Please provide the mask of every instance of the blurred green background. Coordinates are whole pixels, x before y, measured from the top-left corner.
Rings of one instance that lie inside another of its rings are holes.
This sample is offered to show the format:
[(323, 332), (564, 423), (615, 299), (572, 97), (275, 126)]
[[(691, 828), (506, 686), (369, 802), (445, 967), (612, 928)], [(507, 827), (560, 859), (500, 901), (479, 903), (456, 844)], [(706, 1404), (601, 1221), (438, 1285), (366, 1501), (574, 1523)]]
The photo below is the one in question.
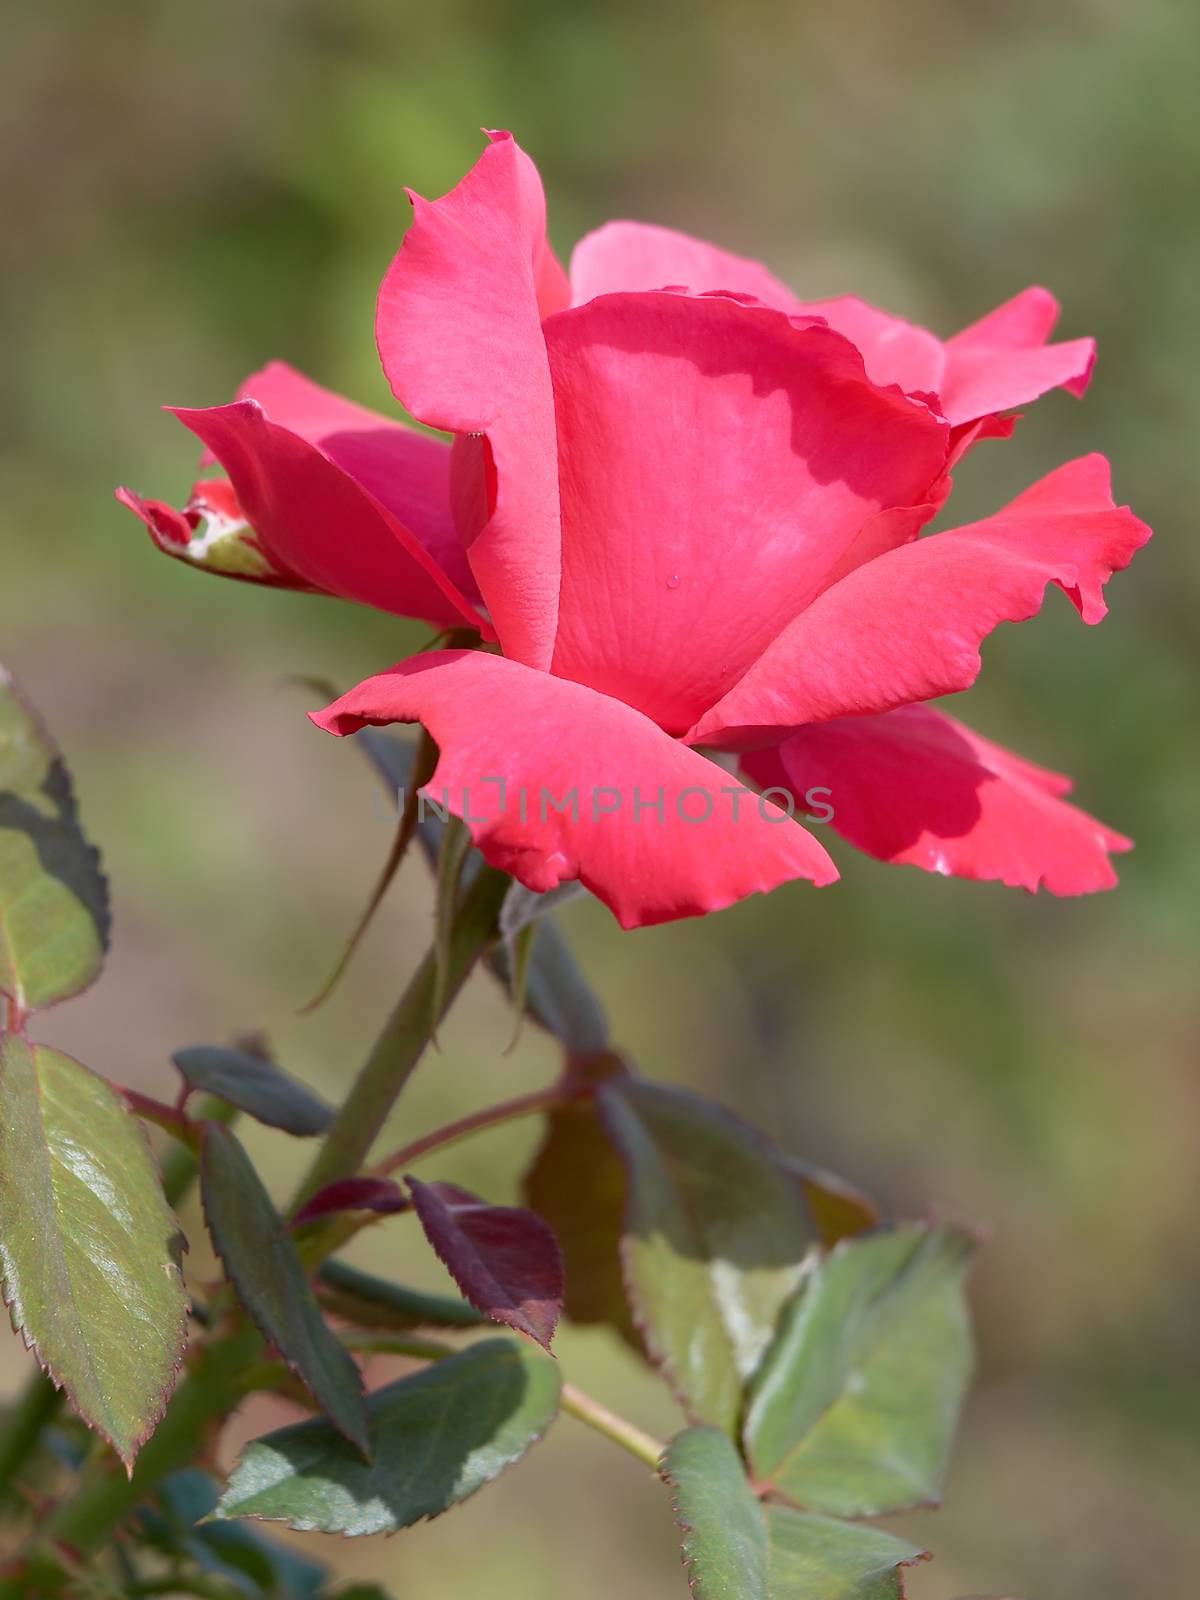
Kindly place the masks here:
[[(610, 1003), (616, 1032), (648, 1072), (706, 1089), (903, 1212), (935, 1208), (992, 1232), (976, 1287), (983, 1366), (941, 1512), (908, 1523), (938, 1556), (911, 1578), (915, 1600), (988, 1592), (1086, 1600), (1190, 1593), (1199, 1561), (1196, 1247), (1198, 674), (1194, 642), (1200, 489), (1200, 216), (1199, 17), (1193, 0), (1046, 0), (716, 4), (341, 0), (115, 0), (22, 4), (4, 19), (4, 416), (0, 651), (44, 709), (65, 746), (115, 887), (116, 937), (109, 972), (94, 993), (42, 1021), (41, 1035), (120, 1080), (168, 1090), (170, 1048), (262, 1025), (290, 1067), (336, 1095), (430, 934), (429, 885), (412, 861), (347, 983), (322, 1013), (298, 1017), (355, 916), (389, 841), (370, 777), (354, 751), (313, 731), (286, 673), (322, 672), (344, 686), (401, 656), (417, 637), (390, 619), (330, 602), (211, 581), (154, 555), (139, 525), (110, 498), (117, 481), (179, 503), (192, 479), (194, 441), (156, 408), (226, 400), (243, 374), (276, 355), (369, 404), (389, 404), (372, 346), (373, 293), (408, 218), (401, 185), (442, 193), (476, 157), (480, 125), (511, 127), (543, 168), (558, 248), (613, 214), (672, 223), (765, 259), (807, 298), (853, 290), (948, 333), (1033, 281), (1060, 294), (1066, 336), (1097, 334), (1102, 358), (1089, 399), (1042, 399), (1008, 444), (983, 446), (958, 478), (956, 521), (986, 512), (1063, 458), (1097, 447), (1113, 458), (1117, 490), (1159, 533), (1113, 590), (1111, 619), (1088, 631), (1059, 597), (1036, 622), (995, 635), (966, 715), (985, 732), (1076, 776), (1081, 801), (1139, 841), (1116, 894), (1066, 903), (879, 866), (833, 844), (845, 881), (821, 895), (797, 886), (703, 921), (623, 937), (599, 906), (572, 906), (565, 920)], [(324, 1542), (329, 1560), (422, 1600), (589, 1600), (683, 1594), (667, 1507), (633, 1464), (564, 1418), (545, 1447), (471, 1506), (392, 1541)], [(546, 1041), (528, 1034), (513, 1057), (502, 1000), (479, 978), (403, 1104), (406, 1132), (547, 1079), (557, 1065)], [(603, 1333), (566, 1334), (564, 1364), (599, 1395), (666, 1431), (671, 1407)], [(489, 1135), (431, 1170), (505, 1199), (536, 1129)], [(393, 1223), (362, 1245), (362, 1260), (436, 1283), (409, 1230)], [(264, 1130), (253, 1146), (280, 1192), (299, 1165), (296, 1145)], [(3, 1350), (2, 1383), (14, 1389), (29, 1363), (14, 1341)]]

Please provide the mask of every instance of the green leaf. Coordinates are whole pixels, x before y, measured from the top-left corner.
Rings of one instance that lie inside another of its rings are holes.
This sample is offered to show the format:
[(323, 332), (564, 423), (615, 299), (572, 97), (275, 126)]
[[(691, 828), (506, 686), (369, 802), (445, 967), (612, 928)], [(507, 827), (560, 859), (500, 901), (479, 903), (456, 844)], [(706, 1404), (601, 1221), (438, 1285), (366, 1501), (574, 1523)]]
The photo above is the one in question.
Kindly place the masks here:
[(261, 1122), (300, 1137), (313, 1137), (325, 1131), (333, 1120), (333, 1110), (304, 1084), (286, 1074), (271, 1060), (244, 1050), (211, 1045), (197, 1045), (175, 1052), (171, 1059), (190, 1088), (215, 1095)]
[(224, 1517), (250, 1516), (283, 1521), (296, 1529), (357, 1535), (394, 1531), (438, 1514), (470, 1496), (519, 1459), (542, 1437), (557, 1412), (560, 1381), (555, 1362), (532, 1348), (502, 1339), (484, 1341), (369, 1395), (367, 1403), (372, 1461), (364, 1462), (321, 1418), (284, 1428), (248, 1445), (232, 1474), (217, 1513)]
[(652, 1358), (661, 1365), (690, 1416), (735, 1432), (741, 1420), (744, 1386), (757, 1367), (774, 1332), (779, 1312), (798, 1285), (813, 1237), (800, 1187), (782, 1168), (768, 1143), (727, 1112), (688, 1092), (632, 1079), (601, 1086), (599, 1100), (605, 1123), (626, 1165), (628, 1194), (622, 1254), (634, 1315)]
[(360, 1374), (356, 1364), (326, 1324), (304, 1270), (295, 1241), (283, 1227), (270, 1198), (240, 1143), (227, 1128), (209, 1121), (203, 1127), (201, 1182), (204, 1210), (213, 1242), (249, 1316), (265, 1337), (276, 1345), (287, 1363), (345, 1437), (362, 1450), (367, 1448), (367, 1428)]
[(659, 1469), (671, 1489), (673, 1509), (683, 1537), (683, 1558), (695, 1600), (769, 1600), (769, 1554), (766, 1521), (763, 1510), (749, 1483), (735, 1446), (726, 1434), (713, 1427), (701, 1425), (686, 1430), (670, 1441)]
[[(624, 1166), (601, 1123), (593, 1097), (579, 1097), (547, 1113), (543, 1141), (523, 1181), (525, 1202), (551, 1226), (559, 1240), (565, 1263), (565, 1313), (576, 1324), (609, 1324), (640, 1353), (642, 1348), (625, 1293), (620, 1256), (626, 1185)], [(575, 1068), (576, 1075), (597, 1082), (626, 1070), (616, 1056), (604, 1056)]]
[(844, 1241), (817, 1268), (786, 1309), (777, 1338), (757, 1379), (746, 1423), (747, 1452), (756, 1480), (806, 1508), (839, 1516), (875, 1516), (936, 1501), (973, 1356), (963, 1282), (974, 1244), (954, 1227), (908, 1224)]
[(923, 1550), (884, 1531), (758, 1502), (732, 1441), (713, 1427), (700, 1426), (676, 1436), (663, 1456), (662, 1474), (673, 1491), (673, 1507), (683, 1535), (683, 1556), (695, 1600), (904, 1600), (903, 1568), (925, 1558)]
[(770, 1600), (896, 1600), (905, 1600), (904, 1570), (928, 1558), (928, 1552), (881, 1529), (796, 1511), (780, 1505), (766, 1508), (771, 1570)]
[(318, 1270), (318, 1292), (323, 1303), (335, 1314), (366, 1328), (405, 1330), (427, 1327), (477, 1327), (487, 1325), (488, 1319), (463, 1300), (424, 1292), (386, 1281), (338, 1260), (324, 1262)]
[(0, 994), (7, 995), (21, 1013), (42, 1009), (88, 988), (100, 972), (108, 940), (110, 921), (107, 887), (96, 852), (80, 829), (69, 776), (54, 744), (31, 708), (23, 701), (10, 675), (0, 666)]
[(85, 1421), (110, 1442), (128, 1468), (161, 1416), (174, 1384), (186, 1340), (186, 1299), (178, 1261), (183, 1239), (164, 1197), (145, 1135), (124, 1101), (106, 1082), (67, 1056), (11, 1036), (0, 1040), (0, 1266), (14, 1325)]

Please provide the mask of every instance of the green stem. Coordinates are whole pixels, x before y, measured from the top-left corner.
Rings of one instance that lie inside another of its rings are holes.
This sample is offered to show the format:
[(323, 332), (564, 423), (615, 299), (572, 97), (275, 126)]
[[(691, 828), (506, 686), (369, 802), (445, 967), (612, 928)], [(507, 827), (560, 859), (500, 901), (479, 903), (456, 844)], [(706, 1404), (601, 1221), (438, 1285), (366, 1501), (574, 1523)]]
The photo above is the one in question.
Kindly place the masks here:
[(427, 954), (400, 999), (329, 1130), (316, 1159), (291, 1205), (293, 1209), (331, 1182), (356, 1174), (368, 1155), (397, 1098), (429, 1042), (432, 1033), (476, 961), (494, 937), (497, 916), (511, 880), (497, 870), (486, 867), (479, 872), (464, 897), (454, 922), (444, 983), (439, 990), (437, 954)]
[(573, 1385), (564, 1382), (561, 1392), (561, 1404), (563, 1409), (594, 1430), (618, 1445), (657, 1472), (665, 1447), (641, 1428), (615, 1413)]
[(206, 1347), (201, 1363), (179, 1386), (159, 1426), (140, 1452), (131, 1478), (109, 1461), (82, 1481), (77, 1493), (53, 1512), (39, 1527), (39, 1540), (44, 1544), (58, 1543), (85, 1557), (102, 1547), (113, 1531), (172, 1472), (192, 1462), (209, 1426), (235, 1409), (245, 1396), (245, 1373), (261, 1349), (263, 1341), (254, 1329), (243, 1328), (227, 1338)]
[[(164, 1196), (173, 1208), (177, 1207), (187, 1195), (198, 1174), (198, 1161), (193, 1144), (175, 1144), (165, 1153), (162, 1164), (162, 1180)], [(194, 1120), (198, 1123), (208, 1120), (228, 1124), (234, 1121), (238, 1114), (237, 1108), (214, 1096), (204, 1096), (195, 1109)]]
[[(485, 866), (475, 877), (459, 905), (449, 944), (448, 965), (439, 994), (437, 955), (427, 955), (398, 1003), (339, 1112), (293, 1205), (298, 1204), (328, 1183), (357, 1173), (440, 1019), (495, 933), (497, 918), (510, 881), (506, 875)], [(244, 1396), (246, 1371), (258, 1359), (262, 1341), (253, 1329), (247, 1328), (206, 1348), (199, 1368), (180, 1384), (158, 1428), (140, 1451), (132, 1479), (114, 1470), (109, 1463), (86, 1474), (74, 1496), (58, 1507), (37, 1531), (43, 1552), (57, 1543), (86, 1556), (103, 1545), (113, 1529), (173, 1471), (193, 1460), (208, 1428), (232, 1411)], [(170, 1200), (177, 1201), (195, 1176), (194, 1156), (184, 1148), (171, 1161), (164, 1181)], [(0, 1600), (26, 1592), (0, 1579)]]
[(3, 1434), (0, 1438), (0, 1494), (5, 1491), (33, 1454), (43, 1429), (55, 1418), (62, 1404), (62, 1391), (56, 1389), (49, 1378), (38, 1371), (31, 1376), (24, 1390), (7, 1415)]
[(197, 1130), (195, 1124), (177, 1107), (173, 1107), (129, 1087), (117, 1085), (118, 1091), (127, 1102), (131, 1110), (140, 1118), (157, 1126), (185, 1145), (195, 1148), (197, 1144)]

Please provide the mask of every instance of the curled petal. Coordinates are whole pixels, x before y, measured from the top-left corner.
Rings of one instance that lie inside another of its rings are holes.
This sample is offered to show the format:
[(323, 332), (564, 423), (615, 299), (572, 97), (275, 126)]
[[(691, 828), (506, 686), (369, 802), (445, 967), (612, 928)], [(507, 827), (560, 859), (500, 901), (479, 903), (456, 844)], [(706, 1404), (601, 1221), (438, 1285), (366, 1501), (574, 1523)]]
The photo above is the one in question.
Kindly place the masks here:
[(878, 859), (969, 879), (995, 880), (1032, 891), (1044, 886), (1053, 895), (1075, 895), (1111, 888), (1117, 881), (1108, 855), (1131, 848), (1130, 841), (1064, 800), (1070, 781), (1009, 752), (934, 707), (912, 705), (877, 716), (843, 718), (801, 730), (780, 746), (747, 754), (742, 766), (761, 785), (786, 787), (807, 807), (823, 806), (832, 811), (831, 826), (849, 842)]
[(274, 361), (242, 382), (236, 399), (258, 401), (267, 417), (311, 444), (377, 500), (411, 534), (464, 596), (478, 602), (478, 593), (456, 527), (451, 500), (451, 444), (361, 406), (321, 386), (284, 362)]
[[(852, 296), (803, 304), (795, 309), (823, 318), (859, 346), (871, 378), (879, 384), (898, 383), (907, 393), (931, 393), (937, 395), (942, 413), (957, 430), (1027, 403), (1058, 386), (1079, 397), (1088, 387), (1095, 360), (1095, 341), (1085, 338), (1058, 344), (1046, 343), (1059, 315), (1059, 305), (1046, 290), (1032, 287), (945, 342), (918, 325), (890, 315)], [(1001, 436), (1001, 431), (992, 427), (981, 436)]]
[(821, 844), (778, 808), (735, 783), (721, 768), (671, 739), (638, 711), (594, 691), (483, 652), (447, 651), (418, 656), (362, 683), (312, 720), (335, 735), (351, 734), (365, 724), (422, 721), (439, 747), (441, 760), (424, 794), (464, 819), (487, 860), (539, 893), (576, 878), (605, 902), (626, 928), (706, 913), (795, 878), (830, 883), (837, 874)]
[(479, 615), (417, 538), (370, 490), (315, 444), (269, 418), (258, 400), (244, 399), (225, 406), (197, 410), (174, 408), (174, 414), (192, 430), (227, 471), (239, 501), (272, 568), (294, 574), (308, 587), (402, 615), (443, 625), (480, 624)]
[(1087, 623), (1099, 622), (1106, 612), (1102, 588), (1114, 571), (1124, 569), (1150, 532), (1127, 508), (1112, 505), (1108, 462), (1094, 454), (1063, 466), (985, 521), (916, 540), (859, 567), (824, 592), (781, 633), (730, 692), (688, 734), (689, 742), (736, 746), (773, 742), (769, 731), (854, 714), (874, 713), (968, 688), (979, 673), (981, 641), (1001, 622), (1025, 620), (1037, 613), (1051, 582), (1065, 590)]
[(473, 522), (460, 528), (478, 584), (507, 655), (538, 667), (549, 666), (556, 624), (560, 573), (560, 546), (555, 418), (539, 296), (548, 292), (544, 201), (535, 168), (508, 134), (496, 134), (474, 167), (451, 193), (432, 203), (412, 194), (414, 221), (384, 279), (378, 301), (376, 329), (382, 364), (396, 396), (420, 421), (456, 434), (483, 434), (488, 449), (469, 464), (487, 467), (487, 493), (457, 497), (475, 510)]
[(1078, 397), (1084, 394), (1090, 382), (1096, 357), (1095, 341), (1087, 337), (1052, 345), (1047, 342), (1060, 313), (1057, 301), (1043, 288), (1031, 287), (949, 340), (946, 345), (946, 375), (940, 391), (944, 413), (955, 426), (1025, 404), (1058, 386)]
[[(949, 430), (925, 405), (868, 381), (856, 348), (828, 328), (723, 297), (644, 293), (605, 295), (546, 323), (558, 418), (564, 575), (553, 670), (638, 707), (671, 733), (681, 733), (713, 704), (835, 573), (887, 542), (913, 534), (931, 508), (915, 513), (943, 475)], [(875, 524), (880, 512), (904, 507), (903, 525)]]
[(898, 384), (906, 393), (940, 395), (946, 366), (945, 348), (940, 340), (926, 329), (889, 314), (854, 296), (845, 296), (806, 304), (801, 308), (805, 314), (822, 317), (832, 327), (851, 340), (862, 353), (868, 374), (878, 385)]

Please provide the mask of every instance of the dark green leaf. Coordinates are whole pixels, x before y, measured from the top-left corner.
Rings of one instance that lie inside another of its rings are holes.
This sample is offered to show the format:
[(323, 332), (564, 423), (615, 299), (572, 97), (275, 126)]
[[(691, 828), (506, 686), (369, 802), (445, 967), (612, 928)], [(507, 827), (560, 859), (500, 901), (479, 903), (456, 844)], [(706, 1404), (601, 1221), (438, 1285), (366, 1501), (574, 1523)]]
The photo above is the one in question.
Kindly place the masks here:
[(46, 730), (20, 696), (10, 675), (0, 666), (0, 994), (7, 995), (22, 1013), (44, 1008), (86, 989), (101, 971), (110, 925), (107, 887), (96, 852), (81, 832), (68, 772)]
[(904, 1600), (903, 1568), (925, 1557), (920, 1549), (881, 1530), (760, 1503), (753, 1490), (731, 1439), (712, 1427), (694, 1427), (676, 1437), (665, 1452), (661, 1472), (673, 1491), (673, 1505), (683, 1536), (683, 1556), (695, 1600)]
[(333, 1111), (311, 1089), (288, 1075), (268, 1059), (243, 1050), (211, 1045), (197, 1045), (177, 1051), (171, 1059), (190, 1087), (217, 1096), (261, 1122), (297, 1136), (315, 1136), (325, 1131), (333, 1119)]
[(844, 1241), (819, 1266), (790, 1303), (757, 1380), (747, 1418), (745, 1442), (755, 1478), (801, 1506), (839, 1516), (874, 1516), (936, 1501), (971, 1363), (971, 1343), (963, 1280), (973, 1248), (969, 1238), (950, 1226), (905, 1225)]
[[(562, 1248), (565, 1267), (565, 1312), (577, 1324), (609, 1324), (641, 1353), (642, 1345), (631, 1315), (623, 1283), (620, 1255), (626, 1183), (623, 1165), (601, 1123), (593, 1097), (588, 1096), (569, 1102), (546, 1115), (544, 1139), (524, 1180), (524, 1196), (528, 1205), (551, 1225)], [(575, 1069), (597, 1080), (626, 1070), (616, 1056), (605, 1056)]]
[(461, 1299), (427, 1293), (388, 1282), (340, 1261), (330, 1260), (318, 1268), (318, 1289), (322, 1301), (332, 1312), (362, 1327), (403, 1330), (425, 1327), (476, 1327), (486, 1325), (487, 1319)]
[(353, 1360), (326, 1324), (305, 1273), (294, 1238), (283, 1227), (266, 1190), (237, 1138), (226, 1128), (212, 1122), (204, 1124), (201, 1166), (201, 1187), (205, 1214), (215, 1247), (249, 1316), (266, 1338), (276, 1345), (288, 1364), (343, 1434), (361, 1449), (366, 1449), (366, 1423), (360, 1373)]
[(144, 1133), (123, 1099), (105, 1082), (73, 1059), (15, 1037), (0, 1038), (0, 1263), (13, 1322), (84, 1420), (108, 1439), (128, 1467), (161, 1416), (175, 1381), (186, 1338), (186, 1300), (179, 1267), (181, 1235), (166, 1203)]
[[(561, 1039), (575, 1053), (585, 1057), (602, 1051), (608, 1042), (608, 1026), (604, 1011), (551, 918), (543, 916), (539, 921), (526, 983), (525, 1007), (538, 1024)], [(394, 795), (410, 791), (418, 744), (377, 729), (365, 728), (354, 737)], [(444, 824), (428, 813), (417, 824), (418, 839), (430, 865), (437, 865)], [(511, 987), (511, 968), (507, 949), (502, 942), (488, 958), (488, 966), (507, 990)], [(463, 867), (463, 879), (468, 882), (483, 862), (478, 852), (472, 849)]]
[(661, 1365), (691, 1417), (735, 1432), (740, 1422), (745, 1381), (754, 1373), (774, 1331), (778, 1314), (800, 1281), (804, 1256), (814, 1242), (801, 1191), (764, 1140), (728, 1113), (688, 1092), (633, 1079), (601, 1086), (599, 1097), (602, 1115), (627, 1167), (628, 1192), (623, 1253), (626, 1281), (637, 1321), (651, 1356)]
[(284, 1521), (296, 1529), (357, 1535), (393, 1531), (445, 1511), (493, 1480), (543, 1436), (558, 1410), (559, 1378), (555, 1362), (531, 1348), (506, 1339), (485, 1341), (372, 1393), (367, 1400), (372, 1460), (365, 1463), (321, 1418), (284, 1428), (248, 1445), (232, 1474), (218, 1510), (223, 1517), (251, 1516)]

